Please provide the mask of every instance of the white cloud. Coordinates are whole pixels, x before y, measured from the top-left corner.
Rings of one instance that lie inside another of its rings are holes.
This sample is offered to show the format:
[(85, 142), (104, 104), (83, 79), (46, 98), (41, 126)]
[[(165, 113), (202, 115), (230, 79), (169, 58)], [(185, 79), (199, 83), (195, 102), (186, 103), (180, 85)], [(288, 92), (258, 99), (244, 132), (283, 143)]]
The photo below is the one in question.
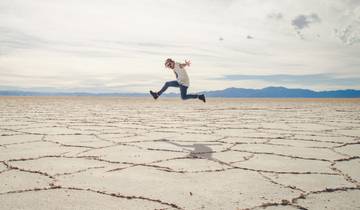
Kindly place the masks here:
[(310, 24), (317, 23), (321, 22), (321, 20), (319, 16), (317, 14), (313, 13), (309, 15), (299, 15), (292, 20), (292, 24), (297, 30), (301, 30), (310, 26)]
[(354, 22), (351, 24), (347, 25), (340, 29), (336, 29), (334, 30), (336, 37), (346, 45), (351, 45), (355, 44), (360, 43), (360, 21), (358, 22)]

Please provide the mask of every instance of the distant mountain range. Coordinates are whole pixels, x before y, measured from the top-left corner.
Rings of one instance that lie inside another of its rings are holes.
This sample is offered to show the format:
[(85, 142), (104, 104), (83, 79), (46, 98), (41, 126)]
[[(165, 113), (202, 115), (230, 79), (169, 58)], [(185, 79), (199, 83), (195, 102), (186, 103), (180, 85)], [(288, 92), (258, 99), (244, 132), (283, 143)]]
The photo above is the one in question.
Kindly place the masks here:
[[(323, 91), (316, 91), (305, 89), (293, 89), (282, 87), (266, 87), (268, 88), (258, 89), (232, 88), (228, 88), (223, 90), (209, 91), (199, 92), (204, 94), (208, 97), (214, 97), (237, 98), (360, 98), (360, 90), (345, 90)], [(0, 96), (119, 96), (134, 97), (149, 96), (148, 93), (102, 93), (80, 92), (46, 92), (24, 91), (0, 90)], [(174, 93), (170, 93), (163, 96), (170, 97), (174, 97), (179, 95)]]
[(323, 91), (316, 91), (305, 89), (291, 89), (283, 87), (269, 87), (261, 89), (255, 89), (233, 88), (228, 88), (223, 90), (202, 92), (209, 97), (224, 97), (245, 98), (360, 98), (360, 90), (345, 90)]

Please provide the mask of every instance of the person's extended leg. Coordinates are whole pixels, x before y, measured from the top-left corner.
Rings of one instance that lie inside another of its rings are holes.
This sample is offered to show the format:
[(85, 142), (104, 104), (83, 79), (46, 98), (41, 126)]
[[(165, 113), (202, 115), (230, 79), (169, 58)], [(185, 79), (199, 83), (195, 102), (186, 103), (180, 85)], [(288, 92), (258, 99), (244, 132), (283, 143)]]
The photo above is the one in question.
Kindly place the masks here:
[(190, 99), (194, 99), (199, 97), (199, 95), (195, 94), (187, 94), (187, 91), (188, 87), (183, 85), (180, 85), (181, 98), (184, 100)]
[(193, 99), (197, 98), (205, 103), (206, 102), (205, 95), (203, 94), (200, 95), (196, 94), (187, 94), (187, 91), (188, 87), (183, 85), (180, 85), (181, 98), (184, 100), (191, 99)]
[(165, 83), (161, 90), (157, 93), (159, 97), (163, 92), (164, 92), (166, 91), (168, 87), (179, 87), (179, 83), (175, 80), (176, 81), (169, 81)]

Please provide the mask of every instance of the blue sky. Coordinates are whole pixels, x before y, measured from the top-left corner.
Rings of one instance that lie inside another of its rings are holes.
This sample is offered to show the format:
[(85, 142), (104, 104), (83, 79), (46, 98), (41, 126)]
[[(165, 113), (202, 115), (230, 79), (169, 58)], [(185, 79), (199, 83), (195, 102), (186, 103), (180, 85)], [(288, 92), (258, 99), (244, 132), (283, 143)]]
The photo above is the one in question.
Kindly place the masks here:
[(229, 87), (260, 88), (268, 86), (281, 86), (319, 90), (342, 89), (360, 89), (360, 1), (356, 0), (224, 0), (200, 0), (196, 1), (184, 0), (140, 0), (136, 1), (124, 0), (114, 1), (86, 0), (59, 0), (39, 1), (1, 0), (0, 8), (0, 88), (27, 88), (43, 90), (50, 90), (112, 92), (146, 92), (150, 89), (158, 90), (165, 81), (174, 79), (174, 74), (163, 67), (164, 60), (169, 57), (179, 61), (190, 59), (193, 65), (188, 69), (192, 91), (215, 90)]

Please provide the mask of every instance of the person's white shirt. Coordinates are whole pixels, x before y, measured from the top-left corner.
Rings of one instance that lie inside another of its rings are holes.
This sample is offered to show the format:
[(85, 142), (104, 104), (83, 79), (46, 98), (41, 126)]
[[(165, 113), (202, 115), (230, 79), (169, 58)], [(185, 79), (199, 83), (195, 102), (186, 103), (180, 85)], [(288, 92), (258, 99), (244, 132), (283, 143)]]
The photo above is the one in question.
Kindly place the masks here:
[(178, 83), (184, 86), (190, 87), (189, 86), (189, 78), (187, 73), (185, 69), (180, 67), (180, 63), (177, 63), (176, 61), (173, 71), (175, 72)]

